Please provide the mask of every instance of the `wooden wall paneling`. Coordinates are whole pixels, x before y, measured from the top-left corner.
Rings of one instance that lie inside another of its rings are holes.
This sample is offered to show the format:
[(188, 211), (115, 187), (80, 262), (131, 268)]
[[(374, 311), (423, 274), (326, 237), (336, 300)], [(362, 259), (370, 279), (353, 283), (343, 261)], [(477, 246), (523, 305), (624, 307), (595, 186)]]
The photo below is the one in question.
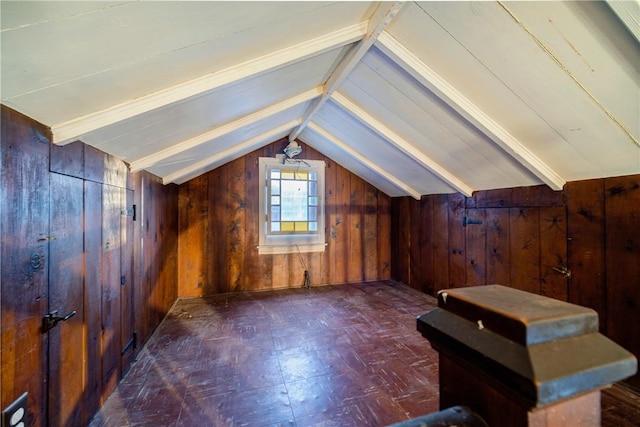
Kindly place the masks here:
[(376, 280), (380, 277), (378, 269), (378, 215), (378, 206), (379, 190), (369, 183), (365, 183), (365, 199), (364, 222), (364, 236), (363, 241), (364, 263), (364, 280), (369, 281)]
[(179, 187), (179, 233), (186, 238), (179, 240), (178, 257), (180, 275), (178, 280), (179, 292), (181, 296), (201, 296), (207, 291), (203, 288), (209, 283), (208, 278), (209, 264), (204, 256), (208, 253), (209, 237), (208, 233), (209, 227), (209, 217), (208, 213), (209, 199), (205, 197), (208, 193), (209, 183), (207, 176), (200, 176)]
[(408, 224), (409, 240), (409, 263), (408, 267), (409, 273), (409, 284), (413, 289), (421, 290), (424, 285), (423, 267), (420, 261), (421, 256), (421, 252), (419, 244), (421, 223), (420, 222), (420, 201), (413, 198), (408, 199), (409, 205), (409, 220)]
[(518, 207), (553, 207), (564, 206), (564, 196), (563, 191), (555, 191), (546, 185), (536, 185), (538, 186), (523, 187), (519, 187), (512, 190), (512, 195), (511, 206)]
[(467, 199), (467, 208), (495, 208), (512, 207), (512, 195), (513, 191), (510, 187), (506, 189), (501, 189), (480, 191), (474, 192), (472, 197)]
[(379, 279), (391, 279), (391, 232), (391, 198), (387, 195), (381, 192), (378, 192), (378, 211), (377, 216), (378, 222), (377, 237), (377, 241), (376, 245), (378, 249), (378, 269)]
[(337, 184), (337, 172), (338, 166), (332, 160), (327, 160), (325, 171), (325, 217), (326, 241), (327, 245), (324, 252), (325, 266), (324, 273), (321, 278), (320, 283), (326, 284), (331, 283), (332, 279), (335, 275), (336, 267), (336, 250), (337, 228), (337, 205), (338, 201), (336, 192)]
[(84, 193), (84, 208), (83, 212), (84, 236), (84, 328), (84, 358), (86, 362), (84, 368), (84, 385), (85, 389), (84, 400), (86, 419), (99, 410), (101, 402), (102, 370), (101, 347), (102, 321), (101, 271), (102, 255), (102, 184), (90, 181), (83, 181)]
[(548, 207), (540, 208), (540, 271), (541, 277), (540, 284), (541, 288), (540, 290), (541, 294), (546, 296), (564, 301), (568, 301), (568, 278), (556, 269), (568, 268), (567, 251), (567, 239), (566, 208), (562, 206), (558, 207)]
[(209, 174), (209, 193), (208, 191), (209, 208), (213, 209), (213, 215), (209, 214), (209, 237), (207, 240), (209, 249), (205, 255), (208, 259), (207, 261), (209, 265), (208, 278), (209, 285), (208, 290), (212, 293), (218, 293), (229, 292), (227, 277), (227, 269), (226, 265), (228, 261), (227, 244), (226, 216), (228, 211), (227, 203), (228, 171), (226, 165), (215, 170)]
[(599, 313), (600, 331), (606, 331), (606, 282), (605, 259), (605, 225), (604, 180), (599, 179), (566, 183), (565, 187), (567, 206), (568, 252), (568, 265), (572, 276), (569, 281), (568, 302), (592, 308)]
[(392, 198), (391, 205), (392, 203), (392, 246), (397, 249), (392, 253), (392, 275), (395, 279), (409, 285), (410, 280), (410, 244), (409, 227), (410, 223), (409, 198), (403, 197), (401, 198)]
[(105, 164), (106, 160), (105, 158), (106, 154), (98, 149), (88, 145), (83, 144), (83, 149), (84, 179), (100, 183), (104, 183), (105, 179)]
[(479, 221), (481, 224), (474, 224), (470, 223), (464, 226), (466, 251), (466, 285), (470, 286), (487, 285), (487, 230), (489, 226), (487, 222), (485, 209), (466, 209), (465, 216), (471, 221), (475, 222)]
[(423, 196), (420, 201), (420, 216), (419, 221), (420, 225), (419, 230), (418, 243), (420, 250), (419, 260), (422, 278), (422, 285), (421, 290), (427, 294), (434, 295), (434, 260), (433, 243), (434, 228), (433, 211), (434, 197), (430, 196)]
[[(605, 179), (605, 207), (606, 229), (607, 333), (608, 337), (640, 357), (640, 341), (638, 337), (638, 325), (640, 325), (640, 175), (629, 176)], [(640, 390), (640, 373), (626, 381)]]
[(57, 311), (57, 316), (64, 316), (76, 312), (74, 316), (63, 322), (59, 322), (54, 328), (48, 331), (49, 343), (48, 354), (49, 376), (47, 384), (48, 408), (48, 425), (52, 427), (57, 426), (78, 426), (84, 424), (83, 415), (84, 396), (83, 377), (83, 357), (77, 357), (83, 353), (84, 295), (83, 227), (79, 226), (83, 221), (83, 180), (74, 177), (51, 173), (50, 178), (50, 233), (53, 239), (49, 243), (49, 312)]
[(436, 293), (441, 290), (449, 288), (449, 222), (448, 218), (449, 214), (448, 195), (434, 195), (433, 214), (433, 220), (434, 234), (433, 238), (434, 274), (434, 292)]
[(48, 245), (49, 229), (49, 145), (44, 127), (6, 107), (1, 105), (0, 164), (0, 177), (2, 181), (0, 188), (0, 259), (2, 263), (1, 276), (0, 309), (0, 362), (2, 383), (0, 405), (4, 408), (28, 390), (29, 417), (33, 426), (44, 426), (46, 422), (46, 364), (47, 342), (46, 335), (41, 332), (42, 317), (48, 310), (47, 276), (49, 259)]
[(135, 314), (134, 289), (135, 285), (133, 271), (133, 229), (134, 225), (133, 218), (133, 191), (122, 188), (120, 190), (122, 201), (122, 206), (125, 213), (121, 213), (120, 220), (121, 220), (120, 233), (121, 250), (120, 273), (122, 278), (120, 290), (121, 306), (121, 338), (122, 372), (124, 377), (135, 356), (134, 342), (135, 322)]
[(260, 227), (259, 208), (259, 194), (261, 190), (259, 186), (259, 167), (258, 165), (259, 157), (262, 157), (262, 150), (257, 150), (247, 155), (245, 161), (245, 214), (245, 246), (243, 263), (245, 272), (244, 277), (244, 287), (249, 288), (259, 280), (266, 282), (267, 277), (269, 282), (264, 284), (265, 288), (271, 288), (271, 273), (267, 274), (265, 267), (265, 261), (266, 257), (258, 255), (258, 248)]
[(510, 234), (510, 273), (509, 286), (522, 290), (538, 294), (540, 293), (540, 229), (539, 208), (510, 208), (509, 211), (510, 220), (509, 224)]
[(120, 226), (121, 204), (121, 189), (110, 185), (103, 185), (102, 209), (103, 213), (102, 233), (101, 276), (102, 306), (102, 330), (101, 345), (102, 367), (102, 401), (104, 402), (114, 389), (120, 379), (120, 331), (121, 325), (120, 321), (121, 313), (120, 286)]
[(350, 229), (349, 215), (350, 203), (350, 173), (344, 168), (337, 164), (335, 195), (336, 193), (336, 206), (335, 227), (334, 252), (335, 256), (334, 261), (334, 270), (332, 274), (332, 279), (334, 283), (345, 283), (348, 279), (347, 272), (350, 260), (348, 259), (349, 253)]
[(362, 281), (364, 278), (364, 259), (366, 255), (364, 249), (364, 228), (365, 190), (364, 181), (354, 174), (350, 174), (350, 202), (348, 220), (349, 233), (347, 273), (347, 282), (353, 282)]
[(486, 237), (486, 284), (501, 284), (507, 286), (510, 282), (510, 267), (511, 263), (510, 256), (510, 210), (503, 208), (490, 208), (485, 209)]
[(224, 227), (227, 233), (227, 252), (228, 254), (227, 271), (228, 289), (232, 292), (241, 291), (246, 289), (244, 284), (245, 278), (243, 268), (245, 257), (245, 158), (242, 157), (227, 164), (229, 171), (228, 179), (229, 179), (227, 198), (228, 214)]
[(465, 211), (466, 204), (464, 196), (458, 193), (448, 195), (448, 206), (449, 210), (448, 217), (449, 241), (448, 240), (449, 254), (449, 287), (453, 288), (466, 286), (467, 282), (466, 273), (466, 256), (465, 229), (463, 226), (463, 220), (466, 210)]
[(173, 305), (178, 297), (177, 276), (178, 278), (178, 232), (178, 186), (175, 184), (162, 185), (165, 196), (163, 202), (164, 218), (162, 238), (162, 242), (164, 249), (164, 256), (165, 270), (164, 274), (165, 280), (165, 300), (163, 308), (163, 318)]
[(50, 171), (79, 178), (84, 178), (84, 144), (80, 141), (76, 141), (72, 143), (62, 146), (51, 144), (50, 147)]

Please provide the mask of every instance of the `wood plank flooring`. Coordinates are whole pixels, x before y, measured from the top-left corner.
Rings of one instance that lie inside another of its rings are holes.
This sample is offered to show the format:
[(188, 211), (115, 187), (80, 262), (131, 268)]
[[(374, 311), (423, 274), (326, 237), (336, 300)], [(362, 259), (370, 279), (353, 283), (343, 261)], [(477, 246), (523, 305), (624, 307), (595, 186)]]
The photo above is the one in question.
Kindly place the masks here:
[[(435, 307), (435, 299), (398, 283), (387, 281), (254, 293), (227, 294), (205, 299), (180, 299), (139, 354), (131, 370), (92, 421), (90, 427), (119, 426), (382, 426), (438, 411), (438, 381), (437, 354), (416, 330), (416, 317)], [(611, 395), (603, 396), (603, 426), (633, 426), (633, 415)], [(608, 415), (615, 424), (607, 424)]]

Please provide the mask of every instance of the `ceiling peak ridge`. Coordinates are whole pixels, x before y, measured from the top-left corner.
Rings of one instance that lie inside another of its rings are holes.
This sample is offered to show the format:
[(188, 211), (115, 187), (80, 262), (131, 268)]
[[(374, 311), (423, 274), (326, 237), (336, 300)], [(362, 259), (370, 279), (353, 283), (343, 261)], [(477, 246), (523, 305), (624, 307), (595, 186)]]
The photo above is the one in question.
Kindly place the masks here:
[(396, 63), (419, 82), (486, 136), (510, 156), (555, 191), (562, 190), (566, 181), (505, 129), (433, 70), (429, 67), (392, 36), (388, 32), (384, 32), (378, 39), (377, 45), (384, 54)]
[(177, 102), (183, 101), (191, 97), (256, 76), (263, 74), (306, 59), (350, 44), (362, 39), (367, 33), (367, 22), (363, 21), (320, 36), (253, 59), (156, 92), (120, 103), (92, 113), (50, 126), (54, 144), (65, 145), (78, 139), (83, 135), (99, 129)]
[(400, 10), (404, 6), (405, 2), (379, 2), (378, 6), (376, 10), (368, 21), (366, 35), (354, 46), (350, 49), (338, 64), (325, 83), (322, 96), (311, 105), (303, 117), (302, 123), (289, 135), (289, 140), (293, 141), (299, 136), (315, 115), (344, 81), (362, 58), (376, 42), (378, 38), (397, 15)]

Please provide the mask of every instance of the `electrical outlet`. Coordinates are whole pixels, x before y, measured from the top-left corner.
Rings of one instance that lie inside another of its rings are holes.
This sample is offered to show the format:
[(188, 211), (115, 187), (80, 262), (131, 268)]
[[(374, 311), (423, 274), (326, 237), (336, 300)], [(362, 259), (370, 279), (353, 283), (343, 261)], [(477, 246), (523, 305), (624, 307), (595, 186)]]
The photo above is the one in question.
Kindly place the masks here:
[(28, 392), (25, 392), (17, 399), (2, 411), (2, 427), (27, 427), (27, 398)]

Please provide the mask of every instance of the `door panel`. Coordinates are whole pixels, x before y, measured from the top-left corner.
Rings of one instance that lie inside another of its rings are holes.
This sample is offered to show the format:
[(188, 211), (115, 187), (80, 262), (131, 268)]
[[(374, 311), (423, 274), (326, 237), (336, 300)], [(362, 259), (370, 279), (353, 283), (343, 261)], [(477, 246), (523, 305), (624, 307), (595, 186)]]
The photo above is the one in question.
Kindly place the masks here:
[(62, 317), (75, 312), (68, 320), (59, 322), (48, 331), (49, 341), (48, 425), (52, 427), (59, 426), (83, 426), (83, 319), (84, 314), (83, 299), (83, 183), (80, 179), (58, 174), (51, 174), (50, 211), (50, 253), (49, 276), (49, 311)]
[(49, 143), (39, 129), (24, 118), (2, 106), (0, 149), (0, 253), (1, 270), (0, 313), (1, 335), (0, 340), (1, 392), (0, 407), (5, 408), (24, 392), (28, 391), (29, 418), (32, 426), (43, 426), (46, 421), (46, 335), (41, 332), (42, 316), (47, 312), (48, 290), (47, 285), (49, 221)]
[(121, 336), (122, 370), (124, 376), (135, 356), (135, 349), (136, 341), (134, 337), (134, 304), (133, 249), (132, 250), (133, 243), (133, 191), (122, 189), (123, 208), (127, 209), (126, 214), (121, 214), (121, 235), (120, 239), (121, 243), (121, 274), (123, 278), (120, 289), (121, 305)]
[(103, 184), (102, 199), (102, 243), (101, 264), (102, 324), (101, 348), (102, 360), (102, 399), (103, 403), (110, 393), (114, 390), (120, 376), (121, 342), (121, 331), (120, 265), (121, 261), (120, 247), (120, 219), (122, 207), (121, 198), (121, 188)]

